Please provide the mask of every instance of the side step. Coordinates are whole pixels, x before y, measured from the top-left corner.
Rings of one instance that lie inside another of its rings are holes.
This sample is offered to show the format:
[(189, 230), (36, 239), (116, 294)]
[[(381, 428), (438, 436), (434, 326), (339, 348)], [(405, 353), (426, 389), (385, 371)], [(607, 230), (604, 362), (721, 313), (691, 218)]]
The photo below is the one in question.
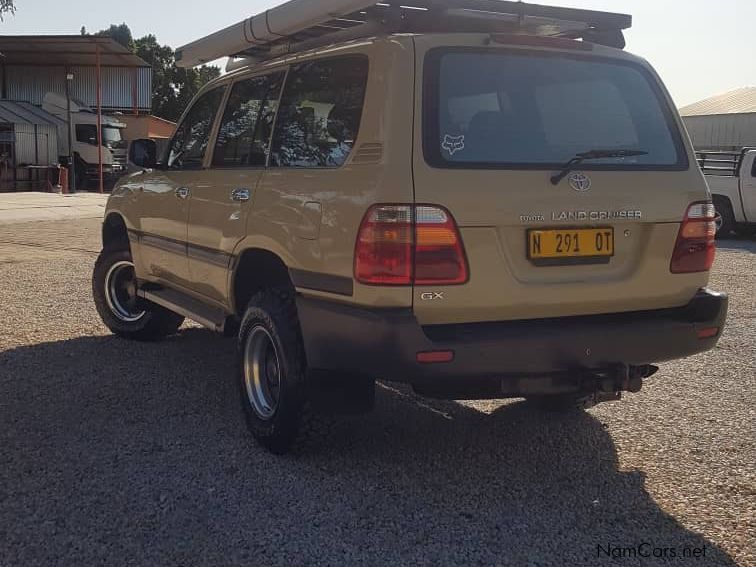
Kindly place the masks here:
[(227, 314), (222, 309), (210, 306), (204, 303), (175, 290), (162, 288), (154, 290), (138, 290), (138, 296), (188, 318), (216, 332), (223, 333), (227, 318)]

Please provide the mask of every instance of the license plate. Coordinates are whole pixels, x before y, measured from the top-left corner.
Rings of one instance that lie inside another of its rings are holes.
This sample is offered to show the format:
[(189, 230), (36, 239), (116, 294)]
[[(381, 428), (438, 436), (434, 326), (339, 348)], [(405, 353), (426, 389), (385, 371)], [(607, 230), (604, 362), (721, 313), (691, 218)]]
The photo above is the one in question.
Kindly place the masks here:
[(593, 228), (589, 229), (564, 229), (528, 230), (528, 257), (536, 264), (548, 265), (572, 263), (608, 263), (614, 253), (614, 228)]

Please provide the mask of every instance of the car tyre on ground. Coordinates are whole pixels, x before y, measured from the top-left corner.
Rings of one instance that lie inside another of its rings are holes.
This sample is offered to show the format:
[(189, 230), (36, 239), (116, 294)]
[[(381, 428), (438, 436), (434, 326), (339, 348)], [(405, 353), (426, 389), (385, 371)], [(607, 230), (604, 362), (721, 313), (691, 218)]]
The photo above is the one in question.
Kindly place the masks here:
[(96, 308), (105, 325), (116, 335), (125, 338), (144, 341), (158, 340), (176, 333), (183, 322), (184, 317), (162, 307), (137, 297), (137, 283), (131, 253), (127, 250), (118, 250), (104, 249), (96, 261), (93, 276), (93, 295)]
[(285, 454), (291, 450), (300, 437), (300, 433), (310, 431), (309, 423), (313, 417), (307, 395), (306, 362), (293, 292), (280, 289), (265, 289), (255, 294), (249, 302), (239, 331), (238, 348), (238, 369), (242, 403), (248, 428), (259, 443), (275, 454)]
[(736, 223), (731, 203), (728, 199), (714, 196), (713, 201), (716, 211), (717, 238), (726, 238), (732, 234), (736, 229)]

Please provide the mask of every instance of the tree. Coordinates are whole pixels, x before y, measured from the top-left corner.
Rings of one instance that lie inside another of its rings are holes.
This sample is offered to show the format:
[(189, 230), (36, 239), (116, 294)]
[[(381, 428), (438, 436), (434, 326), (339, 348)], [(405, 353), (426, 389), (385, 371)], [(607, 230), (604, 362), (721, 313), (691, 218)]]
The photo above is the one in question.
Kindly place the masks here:
[(221, 75), (218, 67), (204, 65), (197, 69), (185, 69), (177, 67), (175, 63), (175, 52), (168, 46), (160, 45), (154, 35), (149, 35), (135, 40), (135, 53), (153, 67), (153, 93), (152, 110), (155, 115), (168, 120), (177, 121), (191, 100), (206, 83)]
[(106, 30), (102, 30), (96, 33), (95, 36), (100, 36), (109, 37), (113, 39), (123, 46), (133, 52), (135, 48), (134, 41), (130, 28), (124, 23), (117, 25), (113, 24)]
[(208, 82), (221, 75), (218, 67), (204, 65), (196, 69), (183, 69), (176, 66), (174, 50), (170, 46), (160, 44), (155, 36), (151, 34), (135, 40), (129, 27), (124, 23), (120, 25), (112, 25), (106, 30), (99, 31), (96, 35), (110, 37), (126, 47), (153, 67), (152, 113), (157, 116), (172, 121), (178, 120), (185, 108), (200, 89)]
[(0, 0), (0, 20), (3, 20), (6, 13), (14, 14), (16, 10), (14, 0)]
[(135, 54), (151, 65), (153, 70), (152, 87), (152, 112), (157, 116), (170, 120), (175, 120), (177, 95), (176, 87), (173, 82), (173, 67), (175, 66), (173, 50), (169, 47), (160, 45), (154, 35), (149, 35), (135, 40)]

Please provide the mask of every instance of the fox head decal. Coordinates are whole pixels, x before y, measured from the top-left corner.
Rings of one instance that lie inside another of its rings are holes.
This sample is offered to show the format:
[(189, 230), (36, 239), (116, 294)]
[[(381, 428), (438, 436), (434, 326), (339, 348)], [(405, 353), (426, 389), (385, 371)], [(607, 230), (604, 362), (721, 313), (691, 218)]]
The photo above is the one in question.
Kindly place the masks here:
[(451, 157), (456, 153), (465, 149), (465, 135), (453, 136), (446, 134), (441, 147), (448, 152)]

